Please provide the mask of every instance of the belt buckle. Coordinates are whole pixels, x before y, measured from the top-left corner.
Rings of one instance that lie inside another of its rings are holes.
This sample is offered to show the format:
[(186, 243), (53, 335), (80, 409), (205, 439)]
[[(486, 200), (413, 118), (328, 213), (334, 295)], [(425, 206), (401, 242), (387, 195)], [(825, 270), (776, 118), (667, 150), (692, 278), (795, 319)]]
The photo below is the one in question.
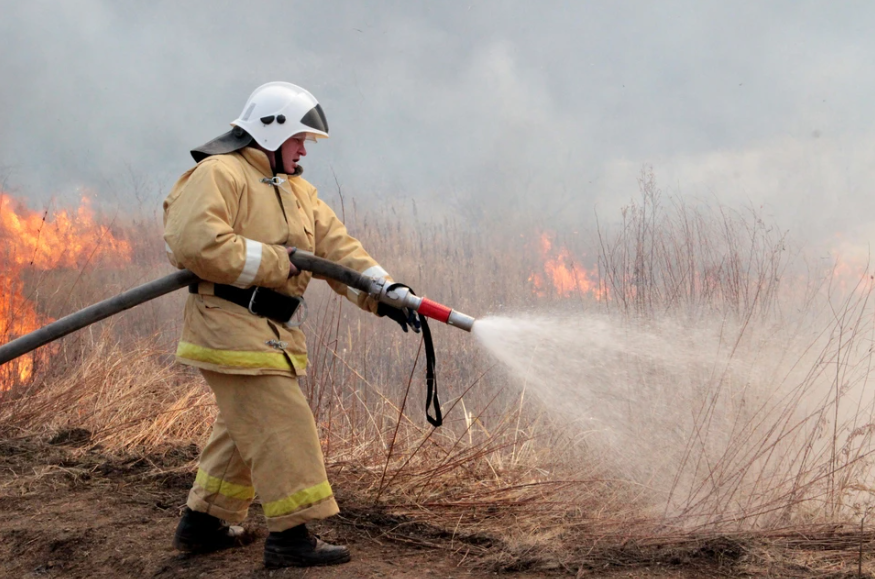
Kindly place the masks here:
[(296, 298), (298, 300), (298, 304), (289, 320), (283, 323), (285, 327), (291, 329), (299, 327), (308, 319), (308, 305), (303, 296)]
[(255, 300), (256, 302), (256, 297), (258, 293), (262, 288), (260, 286), (256, 286), (253, 292), (249, 301), (248, 310), (251, 314), (256, 315), (262, 315), (254, 310)]

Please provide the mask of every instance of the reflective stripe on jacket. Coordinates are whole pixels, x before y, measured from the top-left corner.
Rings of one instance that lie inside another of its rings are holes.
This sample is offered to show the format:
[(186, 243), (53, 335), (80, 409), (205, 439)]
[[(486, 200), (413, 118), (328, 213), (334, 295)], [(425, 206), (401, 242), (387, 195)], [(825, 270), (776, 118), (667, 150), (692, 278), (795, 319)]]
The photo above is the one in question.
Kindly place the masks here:
[[(178, 362), (218, 372), (237, 374), (305, 374), (307, 363), (306, 342), (302, 331), (250, 313), (247, 309), (213, 295), (213, 283), (230, 284), (238, 287), (263, 286), (290, 296), (302, 296), (312, 276), (308, 271), (290, 278), (287, 246), (294, 246), (368, 275), (388, 277), (386, 273), (347, 230), (331, 209), (318, 198), (316, 189), (299, 175), (280, 175), (285, 181), (276, 188), (265, 180), (273, 176), (267, 156), (259, 149), (245, 148), (233, 153), (208, 157), (181, 176), (164, 202), (164, 238), (169, 259), (174, 266), (189, 269), (205, 281), (199, 284), (199, 294), (190, 294), (185, 306), (183, 331), (177, 352)], [(346, 296), (362, 309), (375, 312), (377, 304), (372, 298), (337, 282), (328, 281), (334, 291)]]

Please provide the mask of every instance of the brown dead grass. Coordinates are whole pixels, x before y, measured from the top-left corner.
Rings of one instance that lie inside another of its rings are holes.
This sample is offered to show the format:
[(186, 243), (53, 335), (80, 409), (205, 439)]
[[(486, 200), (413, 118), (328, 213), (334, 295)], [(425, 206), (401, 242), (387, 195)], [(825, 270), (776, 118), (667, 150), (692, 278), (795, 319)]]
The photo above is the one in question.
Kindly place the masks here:
[[(524, 402), (515, 383), (461, 331), (435, 327), (446, 426), (436, 431), (425, 423), (418, 340), (402, 335), (387, 321), (367, 318), (321, 287), (308, 293), (312, 318), (307, 324), (312, 368), (302, 384), (321, 430), (326, 460), (334, 486), (367, 513), (396, 518), (399, 528), (425, 524), (453, 545), (457, 539), (496, 569), (523, 569), (549, 561), (566, 568), (689, 563), (704, 559), (723, 562), (731, 569), (797, 566), (806, 572), (846, 569), (872, 541), (869, 513), (873, 422), (867, 409), (845, 416), (849, 392), (867, 383), (870, 355), (862, 351), (873, 317), (868, 290), (851, 293), (835, 310), (814, 358), (806, 379), (738, 423), (739, 436), (708, 468), (708, 477), (694, 470), (700, 484), (670, 516), (652, 502), (651, 491), (616, 472), (536, 404)], [(0, 427), (8, 443), (34, 436), (48, 438), (80, 429), (88, 433), (86, 447), (115, 455), (150, 456), (205, 442), (215, 410), (209, 391), (197, 374), (171, 364), (182, 296), (170, 296), (67, 339), (40, 354), (35, 379), (0, 392)], [(756, 216), (675, 205), (673, 214), (662, 213), (652, 176), (642, 176), (642, 198), (627, 210), (618, 229), (604, 228), (597, 234), (599, 282), (614, 298), (596, 303), (583, 293), (573, 299), (578, 306), (635, 316), (682, 312), (731, 317), (745, 325), (811, 303), (819, 285), (783, 294), (789, 265), (785, 237)], [(490, 237), (459, 222), (401, 221), (394, 215), (352, 213), (349, 227), (396, 276), (433, 298), (475, 315), (530, 306), (538, 301), (527, 281), (538, 266), (538, 252), (530, 245), (517, 252), (520, 227), (500, 227)], [(130, 225), (140, 268), (53, 272), (31, 282), (64, 284), (68, 291), (40, 292), (40, 307), (56, 316), (62, 306), (87, 304), (162, 273), (158, 228)], [(801, 400), (831, 367), (836, 386), (800, 417)], [(171, 466), (153, 464), (155, 476), (186, 476), (195, 466), (190, 460)], [(705, 430), (722, 399), (715, 397), (701, 409), (696, 424)], [(686, 462), (694, 465), (702, 454), (691, 434)], [(810, 547), (803, 558), (792, 554), (806, 536)], [(743, 498), (744, 510), (724, 510)], [(415, 540), (429, 541), (425, 530)], [(579, 237), (567, 238), (572, 250)]]

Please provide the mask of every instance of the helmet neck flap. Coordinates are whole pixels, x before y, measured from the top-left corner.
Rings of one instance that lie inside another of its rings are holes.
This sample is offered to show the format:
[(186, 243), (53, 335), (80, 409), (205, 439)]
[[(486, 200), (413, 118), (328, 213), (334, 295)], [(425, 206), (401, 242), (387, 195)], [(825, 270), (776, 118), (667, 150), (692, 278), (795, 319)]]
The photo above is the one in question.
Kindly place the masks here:
[(209, 156), (234, 152), (251, 144), (254, 138), (241, 128), (235, 126), (233, 129), (190, 151), (193, 158), (198, 163)]

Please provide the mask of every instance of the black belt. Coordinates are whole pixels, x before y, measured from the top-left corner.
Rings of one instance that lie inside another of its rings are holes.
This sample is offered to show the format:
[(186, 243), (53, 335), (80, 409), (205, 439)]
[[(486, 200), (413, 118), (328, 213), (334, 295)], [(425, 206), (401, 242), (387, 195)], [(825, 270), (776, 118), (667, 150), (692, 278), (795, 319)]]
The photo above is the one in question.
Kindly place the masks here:
[[(297, 309), (303, 301), (303, 298), (284, 295), (268, 288), (260, 287), (252, 287), (244, 289), (222, 284), (214, 284), (214, 295), (243, 307), (253, 314), (266, 317), (284, 324), (291, 320)], [(198, 294), (198, 283), (189, 285), (189, 293)]]

